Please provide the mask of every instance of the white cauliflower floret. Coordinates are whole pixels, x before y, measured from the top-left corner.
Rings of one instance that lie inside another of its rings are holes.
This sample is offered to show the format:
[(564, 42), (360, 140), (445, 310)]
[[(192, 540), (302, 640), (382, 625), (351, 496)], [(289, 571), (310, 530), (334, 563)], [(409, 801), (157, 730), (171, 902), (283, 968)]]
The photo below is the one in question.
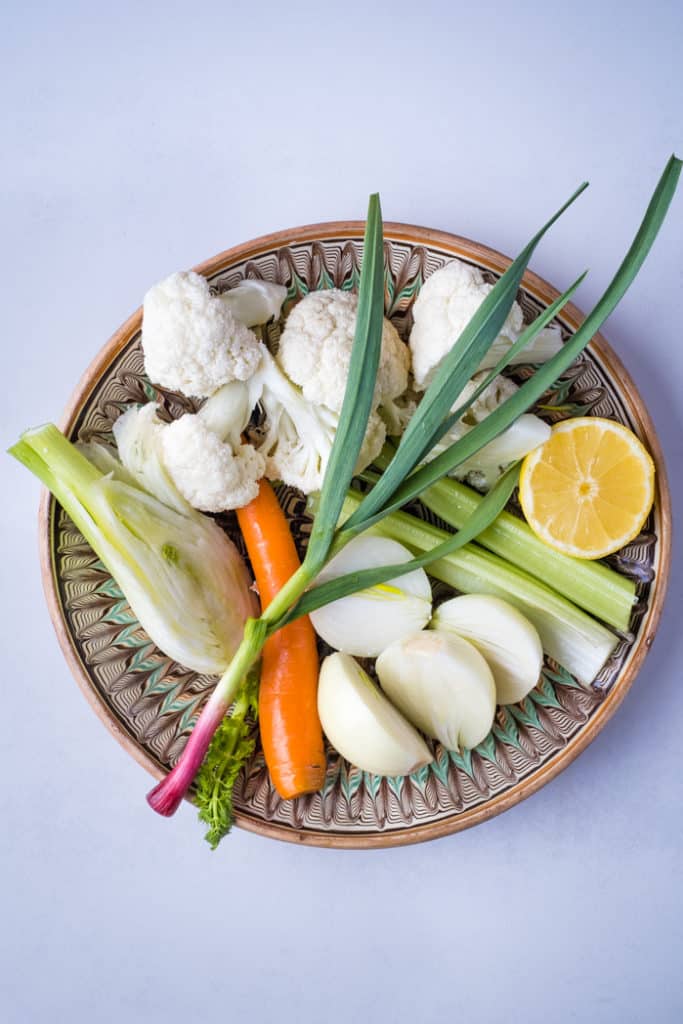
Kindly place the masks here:
[[(415, 383), (420, 390), (426, 389), (444, 358), (451, 349), (470, 320), (492, 288), (485, 280), (479, 269), (456, 259), (432, 274), (424, 283), (413, 305), (414, 324), (409, 340)], [(517, 339), (523, 327), (523, 313), (518, 303), (514, 302), (500, 333), (499, 340), (508, 347)]]
[(251, 385), (240, 382), (230, 382), (209, 399), (197, 414), (189, 413), (170, 423), (163, 422), (157, 415), (158, 406), (153, 403), (129, 409), (113, 426), (122, 465), (138, 480), (169, 506), (183, 510), (188, 504), (199, 510), (215, 512), (238, 508), (249, 503), (258, 493), (258, 482), (265, 473), (265, 459), (249, 444), (242, 444), (241, 433), (249, 419), (255, 400)]
[(255, 371), (260, 360), (258, 340), (253, 332), (235, 317), (226, 295), (212, 296), (207, 279), (193, 272), (177, 272), (147, 291), (144, 301), (142, 335), (146, 372), (152, 382), (187, 395), (201, 397), (209, 396), (225, 383), (235, 380), (247, 380)]
[(250, 445), (239, 444), (235, 446), (223, 440), (209, 428), (199, 415), (185, 415), (167, 426), (163, 433), (162, 444), (164, 462), (179, 491), (193, 507), (203, 511), (215, 512), (243, 507), (257, 496), (260, 480), (265, 474), (265, 459)]
[(287, 295), (287, 288), (282, 285), (260, 279), (248, 278), (226, 291), (221, 293), (219, 297), (223, 303), (228, 305), (234, 317), (240, 322), (248, 327), (264, 324), (271, 319), (278, 319), (281, 313), (282, 306)]
[[(480, 422), (484, 419), (508, 398), (518, 391), (518, 387), (512, 380), (498, 374), (472, 403), (461, 418), (465, 424), (472, 425)], [(486, 374), (480, 371), (467, 383), (453, 405), (452, 411), (458, 408), (474, 394), (485, 378)]]
[[(308, 293), (290, 312), (280, 339), (277, 360), (291, 380), (301, 388), (305, 398), (337, 412), (341, 410), (348, 374), (357, 316), (358, 296), (353, 292), (330, 289)], [(385, 318), (383, 328), (380, 358), (374, 396), (374, 408), (390, 402), (405, 391), (408, 381), (410, 353), (391, 323)]]
[(387, 435), (391, 437), (399, 437), (403, 434), (416, 410), (422, 396), (409, 387), (405, 392), (396, 399), (386, 403), (378, 410), (385, 425)]
[[(279, 480), (302, 491), (307, 494), (320, 489), (338, 425), (338, 413), (319, 403), (308, 399), (292, 382), (265, 347), (261, 366), (253, 381), (265, 419), (258, 431), (257, 449), (266, 459), (266, 478), (273, 480)], [(359, 472), (370, 464), (382, 448), (387, 431), (377, 412), (371, 413), (364, 441), (356, 468)]]
[(370, 414), (364, 439), (355, 468), (355, 473), (360, 473), (372, 463), (382, 450), (387, 436), (387, 426), (379, 413), (375, 412)]
[[(427, 278), (413, 306), (414, 324), (409, 341), (416, 389), (426, 390), (440, 366), (493, 286), (486, 283), (480, 270), (458, 260), (454, 260)], [(547, 439), (551, 429), (539, 418), (531, 413), (519, 417), (500, 435), (452, 471), (451, 475), (484, 489), (490, 487), (508, 464), (520, 458)], [(428, 455), (433, 458), (469, 431), (517, 390), (517, 386), (506, 378), (498, 375)], [(492, 369), (521, 334), (523, 327), (523, 313), (518, 303), (514, 302), (501, 330), (480, 364), (479, 371), (467, 384), (452, 406), (452, 412), (462, 405), (480, 384), (487, 370)], [(561, 330), (556, 326), (550, 326), (539, 332), (529, 344), (513, 357), (511, 363), (543, 362), (556, 353), (562, 345)]]

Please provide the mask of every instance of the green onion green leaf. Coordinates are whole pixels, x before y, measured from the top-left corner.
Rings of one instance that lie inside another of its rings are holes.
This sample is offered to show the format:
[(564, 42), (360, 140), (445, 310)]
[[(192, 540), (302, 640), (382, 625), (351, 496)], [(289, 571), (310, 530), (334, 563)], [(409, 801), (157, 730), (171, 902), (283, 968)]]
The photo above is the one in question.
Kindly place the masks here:
[(320, 570), (329, 552), (346, 491), (354, 473), (372, 409), (375, 384), (380, 355), (384, 315), (384, 269), (383, 230), (379, 195), (370, 195), (364, 242), (356, 326), (347, 382), (339, 422), (321, 489), (319, 511), (312, 529), (305, 563), (316, 573)]

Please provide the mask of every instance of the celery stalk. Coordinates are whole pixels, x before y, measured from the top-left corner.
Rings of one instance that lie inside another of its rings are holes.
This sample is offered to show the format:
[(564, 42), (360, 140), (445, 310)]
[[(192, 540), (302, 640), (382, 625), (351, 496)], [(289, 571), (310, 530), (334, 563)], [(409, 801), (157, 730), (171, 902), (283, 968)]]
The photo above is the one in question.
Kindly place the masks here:
[[(499, 596), (519, 609), (538, 630), (544, 649), (549, 656), (569, 671), (580, 682), (589, 686), (616, 646), (618, 639), (612, 632), (552, 589), (503, 559), (479, 548), (476, 544), (469, 544), (452, 554), (430, 564), (426, 569), (429, 574), (463, 593), (479, 593)], [(427, 551), (446, 540), (450, 534), (405, 512), (394, 512), (372, 527), (372, 532), (399, 541), (415, 553)], [(348, 518), (360, 503), (362, 497), (358, 492), (349, 491), (342, 510), (343, 519)]]
[[(601, 563), (576, 559), (554, 550), (538, 538), (522, 519), (503, 511), (496, 521), (477, 537), (478, 543), (538, 579), (547, 581), (557, 592), (610, 625), (622, 630), (628, 630), (632, 609), (636, 599), (635, 583)], [(452, 479), (443, 479), (434, 484), (421, 495), (421, 500), (425, 506), (454, 528), (460, 529), (482, 500), (481, 496), (468, 487)]]

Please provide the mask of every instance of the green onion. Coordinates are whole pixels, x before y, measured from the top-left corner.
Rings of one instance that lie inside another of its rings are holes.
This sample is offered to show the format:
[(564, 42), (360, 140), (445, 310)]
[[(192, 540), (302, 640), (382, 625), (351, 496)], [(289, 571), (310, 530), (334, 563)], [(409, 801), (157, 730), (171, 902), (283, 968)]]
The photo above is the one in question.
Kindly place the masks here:
[[(261, 652), (268, 631), (280, 621), (308, 588), (331, 555), (355, 533), (361, 532), (419, 493), (502, 432), (570, 365), (629, 285), (650, 248), (662, 222), (680, 175), (681, 162), (672, 157), (656, 190), (638, 234), (617, 275), (593, 313), (565, 347), (490, 416), (428, 465), (413, 471), (430, 448), (443, 436), (449, 411), (473, 371), (491, 347), (509, 310), (533, 250), (548, 227), (585, 186), (543, 227), (494, 286), (443, 363), (405, 433), (395, 457), (379, 484), (356, 506), (353, 530), (338, 527), (338, 521), (364, 436), (370, 412), (379, 357), (384, 310), (384, 275), (382, 224), (378, 196), (371, 196), (365, 234), (357, 323), (344, 401), (305, 561), (257, 620), (248, 620), (241, 645), (213, 693), (174, 769), (147, 797), (152, 807), (161, 814), (172, 814), (192, 782), (223, 713), (234, 698), (244, 676)], [(430, 565), (432, 575), (444, 574), (457, 589), (504, 594), (519, 604), (537, 628), (549, 654), (584, 682), (591, 682), (617, 641), (605, 628), (549, 589), (490, 553), (468, 551), (466, 546)], [(415, 549), (424, 552), (452, 538), (440, 532)], [(474, 558), (478, 571), (466, 567)]]
[[(618, 638), (609, 630), (552, 589), (501, 558), (483, 550), (474, 544), (468, 544), (438, 560), (429, 560), (426, 566), (428, 574), (463, 593), (475, 593), (499, 596), (519, 609), (537, 629), (545, 652), (584, 684), (590, 685), (618, 643)], [(371, 528), (375, 534), (399, 541), (413, 552), (429, 552), (453, 538), (448, 533), (405, 512), (394, 512)], [(349, 491), (341, 515), (347, 519), (359, 506), (363, 496), (359, 492)]]
[(305, 561), (265, 609), (259, 619), (247, 621), (242, 642), (203, 710), (178, 761), (172, 770), (147, 796), (148, 802), (157, 812), (166, 816), (173, 814), (188, 791), (208, 751), (212, 738), (239, 690), (245, 675), (257, 660), (274, 623), (278, 622), (311, 584), (330, 556), (346, 491), (352, 477), (371, 411), (380, 352), (384, 313), (383, 231), (379, 196), (372, 195), (369, 202), (359, 292), (359, 303), (354, 341), (344, 399), (338, 425), (320, 495), (319, 513), (314, 524)]

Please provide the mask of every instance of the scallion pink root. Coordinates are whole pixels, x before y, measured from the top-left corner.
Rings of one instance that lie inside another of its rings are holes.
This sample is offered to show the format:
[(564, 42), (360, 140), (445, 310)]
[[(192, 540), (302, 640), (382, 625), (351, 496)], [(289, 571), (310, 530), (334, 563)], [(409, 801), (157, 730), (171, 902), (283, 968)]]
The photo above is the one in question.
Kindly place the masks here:
[(164, 816), (173, 815), (188, 792), (201, 766), (215, 732), (222, 720), (229, 705), (218, 691), (214, 693), (204, 708), (177, 763), (167, 776), (147, 794), (147, 802), (158, 813)]

